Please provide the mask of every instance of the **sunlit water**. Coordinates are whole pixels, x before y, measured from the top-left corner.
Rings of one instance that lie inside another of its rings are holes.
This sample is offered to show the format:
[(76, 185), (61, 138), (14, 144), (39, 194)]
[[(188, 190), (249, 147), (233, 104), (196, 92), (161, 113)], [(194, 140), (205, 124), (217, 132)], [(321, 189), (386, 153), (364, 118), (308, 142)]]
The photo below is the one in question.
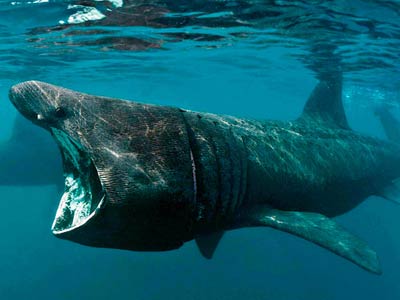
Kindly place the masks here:
[[(185, 0), (133, 1), (43, 1), (0, 1), (0, 93), (1, 97), (0, 122), (1, 128), (0, 141), (6, 141), (11, 134), (16, 113), (7, 99), (8, 87), (23, 80), (36, 79), (90, 93), (199, 110), (254, 118), (293, 119), (299, 115), (309, 94), (319, 79), (339, 71), (344, 77), (343, 99), (351, 127), (366, 134), (385, 137), (373, 111), (380, 105), (389, 105), (398, 115), (400, 86), (400, 4), (396, 1), (191, 1)], [(384, 272), (380, 277), (369, 274), (344, 260), (303, 240), (269, 229), (245, 229), (228, 233), (219, 246), (213, 260), (205, 261), (191, 242), (178, 251), (162, 253), (143, 253), (90, 248), (57, 239), (50, 234), (50, 227), (62, 192), (51, 186), (0, 186), (0, 225), (2, 237), (0, 256), (0, 299), (300, 299), (399, 299), (400, 295), (400, 208), (379, 198), (370, 198), (359, 207), (337, 220), (364, 239), (379, 252)]]

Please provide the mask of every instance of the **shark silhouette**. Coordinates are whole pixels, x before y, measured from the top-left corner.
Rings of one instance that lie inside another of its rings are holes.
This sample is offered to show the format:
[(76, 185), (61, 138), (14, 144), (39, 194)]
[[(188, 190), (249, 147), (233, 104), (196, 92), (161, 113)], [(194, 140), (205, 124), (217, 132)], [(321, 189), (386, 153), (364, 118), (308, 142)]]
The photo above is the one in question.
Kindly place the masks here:
[(195, 239), (204, 257), (211, 258), (225, 230), (257, 226), (267, 226), (295, 235), (321, 246), (376, 274), (381, 272), (377, 255), (366, 243), (340, 226), (331, 218), (350, 211), (370, 195), (378, 195), (397, 201), (400, 195), (396, 180), (400, 177), (400, 145), (359, 134), (349, 128), (341, 100), (342, 80), (338, 77), (319, 83), (310, 96), (300, 117), (292, 122), (249, 120), (206, 113), (199, 113), (177, 108), (151, 105), (84, 94), (42, 82), (30, 81), (13, 86), (10, 91), (10, 99), (23, 116), (51, 133), (58, 145), (62, 156), (65, 181), (65, 189), (52, 228), (53, 233), (58, 237), (91, 246), (146, 251), (159, 251), (179, 248), (183, 243)]

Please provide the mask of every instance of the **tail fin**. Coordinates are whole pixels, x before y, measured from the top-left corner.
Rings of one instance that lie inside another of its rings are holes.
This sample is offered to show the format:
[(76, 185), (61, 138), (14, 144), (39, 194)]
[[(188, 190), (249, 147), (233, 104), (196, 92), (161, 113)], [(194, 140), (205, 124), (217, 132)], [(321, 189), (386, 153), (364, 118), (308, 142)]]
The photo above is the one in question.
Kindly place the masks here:
[(390, 111), (388, 107), (389, 106), (382, 106), (375, 109), (375, 114), (378, 118), (381, 123), (386, 135), (389, 140), (398, 143), (400, 143), (400, 121), (394, 117), (394, 116)]

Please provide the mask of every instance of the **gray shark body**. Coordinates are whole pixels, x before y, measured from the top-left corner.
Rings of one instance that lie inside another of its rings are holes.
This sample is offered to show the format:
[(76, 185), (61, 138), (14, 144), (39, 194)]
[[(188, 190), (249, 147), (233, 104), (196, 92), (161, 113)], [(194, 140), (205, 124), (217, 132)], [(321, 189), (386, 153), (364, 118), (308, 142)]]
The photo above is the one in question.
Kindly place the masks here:
[(37, 81), (21, 83), (10, 90), (10, 99), (22, 114), (36, 124), (51, 132), (58, 144), (63, 158), (65, 189), (53, 226), (55, 236), (92, 246), (149, 251), (177, 249), (185, 242), (195, 239), (203, 255), (210, 258), (225, 230), (254, 226), (267, 226), (296, 235), (319, 245), (374, 273), (380, 273), (379, 262), (374, 251), (360, 239), (349, 233), (329, 218), (348, 212), (370, 195), (384, 195), (391, 191), (390, 198), (396, 198), (396, 180), (400, 175), (400, 147), (397, 143), (386, 142), (358, 134), (348, 127), (341, 100), (341, 81), (321, 82), (310, 97), (300, 118), (292, 122), (246, 120), (233, 117), (193, 112), (171, 107), (155, 106), (134, 102), (87, 95)]
[(0, 142), (0, 157), (2, 158), (0, 162), (0, 185), (11, 186), (55, 185), (60, 186), (64, 184), (60, 178), (62, 174), (62, 166), (57, 147), (51, 137), (42, 130), (34, 126), (19, 114), (15, 119), (11, 137), (7, 140)]

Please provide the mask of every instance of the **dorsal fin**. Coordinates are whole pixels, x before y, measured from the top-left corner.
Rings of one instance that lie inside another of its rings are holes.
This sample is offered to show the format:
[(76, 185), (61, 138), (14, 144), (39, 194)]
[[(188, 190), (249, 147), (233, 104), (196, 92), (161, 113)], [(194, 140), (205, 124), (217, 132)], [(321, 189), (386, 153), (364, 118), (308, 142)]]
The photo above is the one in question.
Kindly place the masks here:
[(312, 92), (305, 106), (299, 121), (307, 121), (324, 123), (330, 126), (337, 126), (345, 129), (349, 128), (345, 114), (342, 101), (342, 79), (341, 74), (324, 79), (322, 79)]

